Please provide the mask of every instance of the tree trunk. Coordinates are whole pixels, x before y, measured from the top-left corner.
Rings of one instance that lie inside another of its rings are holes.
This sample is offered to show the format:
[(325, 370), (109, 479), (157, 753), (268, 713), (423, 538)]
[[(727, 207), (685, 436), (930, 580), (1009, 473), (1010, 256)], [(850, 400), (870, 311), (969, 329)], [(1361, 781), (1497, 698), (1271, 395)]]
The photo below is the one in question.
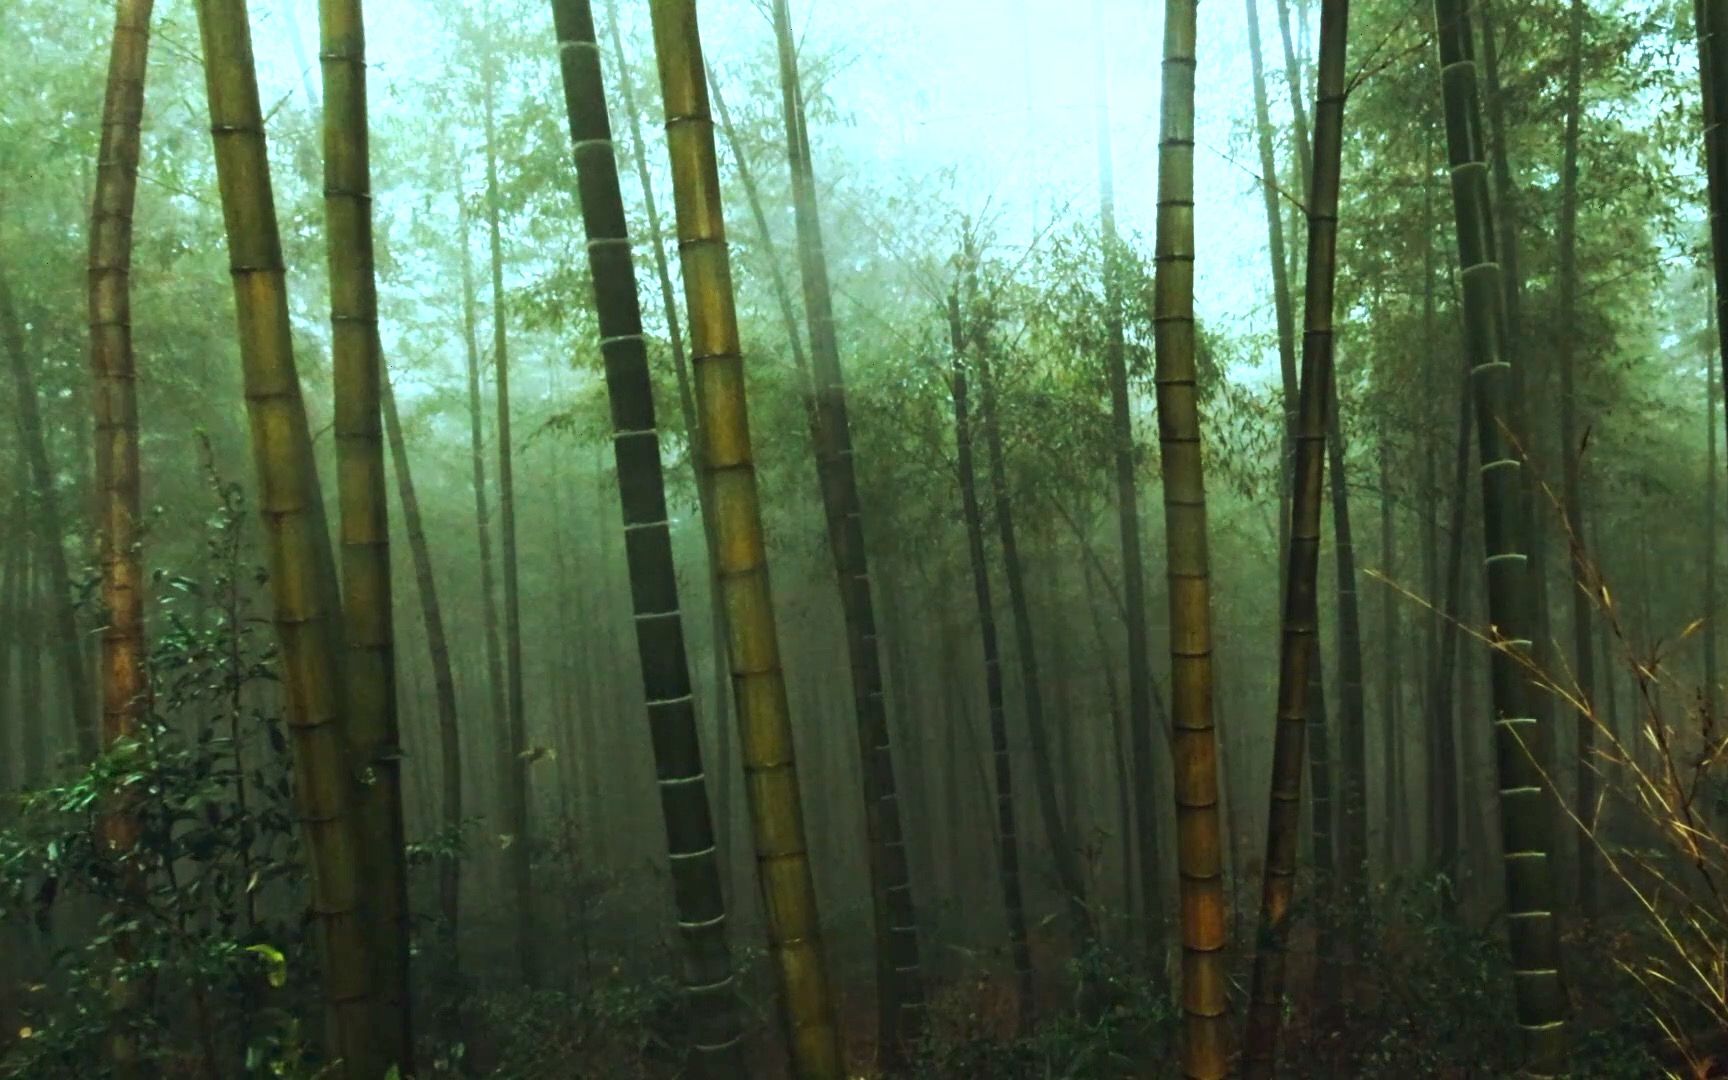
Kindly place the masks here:
[(509, 876), (516, 909), (515, 936), (518, 964), (524, 980), (530, 986), (539, 984), (541, 949), (534, 930), (534, 904), (530, 871), (531, 845), (529, 752), (525, 719), (518, 559), (515, 520), (508, 347), (501, 230), (501, 205), (498, 187), (496, 119), (497, 58), (493, 42), (488, 42), (484, 86), (483, 117), (486, 163), (486, 204), (492, 301), (493, 356), (495, 376), (501, 566), (503, 582), (503, 629), (506, 695), (506, 750), (509, 766), (505, 773), (504, 791), (507, 825), (512, 839), (508, 851)]
[[(495, 733), (506, 730), (505, 684), (493, 556), (490, 503), (488, 499), (483, 422), (483, 404), (476, 290), (469, 244), (469, 222), (466, 211), (466, 200), (459, 183), (456, 194), (460, 212), (459, 230), (463, 297), (463, 332), (465, 348), (470, 436), (471, 481), (474, 494), (485, 664), (485, 694), (491, 722), (483, 729)], [(490, 765), (496, 770), (498, 787), (503, 787), (510, 772), (510, 753), (503, 741), (493, 737), (481, 742), (492, 751)]]
[(1099, 193), (1106, 337), (1105, 364), (1110, 402), (1118, 528), (1122, 557), (1128, 676), (1128, 724), (1135, 788), (1146, 795), (1134, 802), (1133, 835), (1136, 841), (1139, 907), (1133, 911), (1140, 921), (1143, 949), (1150, 958), (1162, 945), (1163, 923), (1158, 876), (1162, 869), (1157, 806), (1150, 794), (1160, 786), (1154, 774), (1153, 755), (1152, 681), (1136, 471), (1136, 453), (1127, 370), (1119, 241), (1115, 217), (1114, 174), (1100, 0), (1094, 0), (1095, 36), (1099, 49), (1098, 125)]
[(1704, 704), (1707, 716), (1717, 717), (1718, 674), (1717, 585), (1718, 535), (1720, 517), (1717, 436), (1717, 415), (1720, 387), (1717, 367), (1706, 357), (1707, 435), (1707, 472), (1705, 500), (1704, 550), (1705, 554), (1704, 609)]
[[(701, 441), (678, 310), (665, 245), (665, 234), (654, 193), (635, 95), (617, 16), (617, 0), (609, 0), (608, 21), (624, 111), (630, 127), (631, 153), (644, 203), (671, 355), (678, 389), (680, 410), (685, 430), (698, 505), (705, 536), (708, 564), (710, 630), (717, 649), (726, 636), (715, 569), (717, 562), (713, 507), (699, 457)], [(723, 887), (729, 880), (731, 793), (733, 781), (729, 680), (725, 665), (714, 663), (711, 706), (717, 758), (714, 820)], [(724, 123), (725, 110), (716, 85), (713, 92)]]
[[(1588, 830), (1595, 818), (1596, 778), (1594, 759), (1595, 721), (1594, 651), (1590, 626), (1595, 592), (1587, 549), (1583, 543), (1585, 526), (1576, 391), (1577, 344), (1574, 333), (1577, 317), (1578, 275), (1576, 245), (1583, 11), (1581, 0), (1573, 0), (1570, 6), (1561, 202), (1558, 231), (1560, 372), (1561, 380), (1561, 447), (1563, 458), (1563, 495), (1573, 587), (1571, 598), (1574, 670), (1581, 709), (1577, 709), (1576, 815)], [(1596, 914), (1596, 868), (1590, 836), (1580, 835), (1578, 851), (1578, 908), (1587, 918)], [(1713, 564), (1707, 564), (1707, 596), (1713, 587)], [(1713, 494), (1716, 477), (1712, 461), (1709, 480)], [(1711, 424), (1711, 452), (1714, 456), (1714, 428)]]
[(65, 708), (70, 718), (79, 758), (86, 761), (95, 756), (97, 745), (93, 698), (84, 668), (73, 598), (73, 588), (65, 547), (66, 533), (47, 445), (33, 365), (23, 334), (23, 325), (4, 276), (0, 278), (0, 340), (9, 355), (13, 379), (17, 423), (34, 498), (37, 552), (51, 597), (48, 608), (52, 624), (53, 651), (61, 675)]
[[(1704, 145), (1707, 171), (1708, 210), (1713, 272), (1718, 359), (1728, 385), (1728, 119), (1728, 31), (1728, 0), (1695, 0), (1694, 13), (1698, 46)], [(1728, 423), (1728, 409), (1723, 412)]]
[(1356, 903), (1366, 898), (1367, 823), (1366, 792), (1366, 731), (1360, 608), (1356, 583), (1355, 558), (1348, 495), (1342, 428), (1335, 380), (1328, 384), (1332, 397), (1328, 410), (1329, 439), (1326, 446), (1330, 467), (1329, 481), (1333, 515), (1338, 603), (1339, 683), (1342, 695), (1340, 753), (1342, 782), (1340, 877), (1347, 898)]
[(388, 1066), (388, 1048), (379, 1037), (374, 985), (375, 947), (362, 918), (363, 863), (386, 854), (363, 850), (356, 821), (349, 742), (345, 729), (340, 600), (310, 431), (293, 356), (282, 255), (273, 202), (246, 9), (242, 0), (201, 0), (197, 6), (212, 131), (234, 285), (246, 395), (281, 656), (288, 724), (299, 782), (295, 786), (311, 878), (311, 907), (318, 929), (324, 1001), (331, 1026), (331, 1052), (343, 1059), (343, 1075), (358, 1080), (376, 1080)]
[[(1504, 99), (1499, 80), (1499, 69), (1494, 0), (1480, 0), (1475, 9), (1481, 18), (1483, 92), (1487, 113), (1492, 192), (1499, 228), (1497, 245), (1509, 357), (1512, 363), (1507, 420), (1512, 452), (1526, 464), (1520, 469), (1521, 501), (1529, 568), (1532, 642), (1531, 655), (1537, 671), (1553, 674), (1557, 668), (1548, 597), (1546, 526), (1548, 495), (1542, 483), (1537, 421), (1524, 404), (1545, 391), (1545, 372), (1538, 365), (1545, 357), (1543, 350), (1525, 348), (1522, 320), (1521, 220), (1518, 187), (1509, 162), (1509, 126), (1504, 115)], [(1539, 760), (1557, 777), (1552, 694), (1535, 688), (1529, 701), (1544, 741), (1537, 751)]]
[[(461, 729), (448, 643), (425, 530), (392, 387), (387, 373), (381, 373), (381, 389), (384, 418), (403, 512), (403, 526), (409, 542), (423, 618), (436, 701), (441, 762), (441, 820), (444, 831), (453, 839), (459, 836), (463, 823)], [(459, 969), (458, 935), (461, 858), (441, 856), (438, 864), (440, 935), (444, 941), (453, 984)]]
[(380, 388), (383, 377), (373, 260), (364, 31), (360, 0), (322, 0), (319, 7), (323, 80), (324, 176), (330, 287), (341, 576), (346, 647), (347, 732), (357, 777), (355, 813), (368, 859), (363, 869), (367, 932), (375, 947), (374, 987), (378, 1018), (374, 1036), (387, 1062), (411, 1073), (413, 1042), (409, 1019), (409, 920), (401, 794), (401, 750), (396, 699), (392, 589)]
[(679, 928), (684, 947), (684, 986), (694, 1051), (702, 1076), (744, 1077), (741, 1024), (726, 928), (727, 920), (689, 671), (661, 466), (658, 430), (630, 243), (589, 0), (555, 0), (552, 5), (600, 339), (612, 416), (613, 442), (631, 588), (633, 617)]
[[(130, 317), (130, 277), (133, 214), (140, 149), (140, 127), (152, 0), (120, 0), (116, 9), (90, 233), (88, 300), (95, 431), (102, 602), (105, 616), (102, 634), (102, 744), (106, 747), (134, 734), (149, 710), (144, 632), (137, 405)], [(136, 825), (123, 810), (107, 821), (105, 829), (112, 851), (127, 851), (136, 841)]]
[[(89, 236), (88, 303), (101, 602), (104, 614), (100, 648), (101, 746), (106, 750), (137, 735), (151, 708), (145, 636), (138, 417), (130, 313), (132, 233), (152, 0), (118, 0), (111, 47)], [(134, 979), (119, 977), (109, 989), (115, 1014), (107, 1042), (109, 1061), (119, 1077), (136, 1077), (140, 1068), (134, 1027), (147, 990)], [(108, 856), (116, 859), (128, 905), (142, 901), (145, 887), (140, 868), (131, 856), (140, 831), (130, 797), (119, 794), (102, 820), (101, 833)], [(122, 933), (115, 937), (116, 955), (123, 961), (136, 960), (136, 937)]]
[(1009, 488), (994, 377), (989, 358), (989, 345), (976, 330), (971, 341), (980, 390), (980, 421), (985, 437), (989, 478), (1020, 667), (1025, 712), (1042, 823), (1051, 851), (1059, 887), (1063, 890), (1074, 938), (1083, 947), (1092, 941), (1094, 930), (1073, 842), (1061, 818), (1055, 774), (1055, 762), (1044, 711), (1039, 667)]
[(24, 568), (24, 556), (28, 542), (26, 514), (15, 492), (9, 506), (8, 527), (5, 531), (4, 548), (0, 553), (0, 731), (12, 733), (9, 737), (0, 737), (0, 755), (6, 758), (6, 770), (0, 781), (6, 791), (26, 791), (31, 783), (30, 736), (26, 721), (30, 714), (17, 690), (22, 631), (23, 609), (21, 584)]
[[(1300, 824), (1301, 771), (1312, 684), (1320, 681), (1318, 642), (1318, 576), (1323, 477), (1329, 440), (1328, 415), (1333, 400), (1334, 303), (1348, 5), (1344, 0), (1327, 0), (1322, 9), (1320, 69), (1316, 100), (1315, 156), (1312, 163), (1314, 197), (1308, 206), (1308, 242), (1303, 349), (1298, 399), (1291, 519), (1284, 577), (1284, 607), (1272, 777), (1258, 939), (1248, 1022), (1246, 1076), (1271, 1077), (1276, 1071), (1276, 1044), (1282, 1012), (1289, 911), (1293, 900)], [(1281, 232), (1275, 205), (1266, 204), (1272, 234)], [(1258, 58), (1257, 33), (1250, 3), (1251, 52)], [(1338, 515), (1341, 544), (1347, 535), (1347, 517)], [(1283, 259), (1273, 265), (1274, 278), (1283, 276)], [(1257, 109), (1264, 118), (1264, 92), (1257, 95)]]
[(741, 353), (718, 181), (718, 168), (694, 0), (655, 0), (651, 7), (673, 177), (702, 446), (701, 456), (718, 513), (719, 565), (740, 731), (772, 959), (778, 975), (794, 1071), (800, 1080), (836, 1080), (845, 1073), (821, 936), (792, 748), (791, 725), (768, 576), (759, 490), (748, 428)]
[(1389, 881), (1402, 860), (1406, 822), (1404, 815), (1403, 751), (1400, 728), (1399, 677), (1403, 670), (1395, 593), (1389, 582), (1397, 581), (1395, 520), (1391, 494), (1391, 463), (1393, 452), (1388, 415), (1389, 403), (1382, 402), (1378, 436), (1379, 451), (1380, 573), (1385, 577), (1380, 589), (1381, 643), (1380, 701), (1382, 809), (1382, 878)]
[(1166, 0), (1156, 239), (1155, 375), (1165, 513), (1172, 673), (1172, 704), (1183, 964), (1181, 1069), (1186, 1077), (1202, 1080), (1227, 1075), (1229, 1055), (1226, 955), (1228, 918), (1222, 868), (1216, 735), (1213, 716), (1213, 679), (1209, 565), (1199, 412), (1195, 388), (1198, 333), (1194, 318), (1194, 97), (1197, 8), (1195, 0)]
[(972, 419), (969, 410), (967, 367), (972, 344), (962, 316), (958, 288), (948, 299), (948, 317), (954, 357), (951, 384), (956, 430), (957, 469), (982, 646), (997, 807), (998, 870), (1007, 923), (1010, 951), (1016, 976), (1018, 1030), (1029, 1030), (1035, 1006), (1019, 861), (1019, 849), (999, 645), (974, 459)]
[(1432, 867), (1448, 879), (1442, 903), (1456, 900), (1459, 870), (1459, 784), (1455, 689), (1463, 604), (1462, 556), (1466, 526), (1468, 472), (1470, 463), (1469, 427), (1471, 406), (1468, 382), (1461, 384), (1449, 517), (1449, 534), (1436, 656), (1427, 692), (1429, 755), (1429, 815), (1427, 824)]
[(814, 452), (846, 632), (863, 785), (868, 873), (874, 911), (879, 1028), (877, 1057), (882, 1067), (894, 1071), (904, 1062), (906, 1046), (921, 1037), (925, 1015), (915, 908), (882, 682), (882, 663), (843, 372), (788, 0), (776, 0), (773, 9), (801, 276), (810, 338), (815, 395)]
[(1507, 324), (1483, 151), (1469, 9), (1459, 0), (1435, 0), (1435, 11), (1464, 302), (1466, 352), (1474, 395), (1484, 513), (1485, 580), (1494, 642), (1492, 680), (1502, 843), (1518, 1022), (1526, 1034), (1526, 1068), (1540, 1076), (1559, 1072), (1566, 1056), (1568, 1003), (1560, 980), (1551, 865), (1553, 817), (1540, 763), (1541, 733), (1527, 672), (1534, 626), (1531, 573), (1528, 565), (1522, 458), (1505, 434), (1516, 419), (1512, 410), (1512, 355), (1505, 339)]

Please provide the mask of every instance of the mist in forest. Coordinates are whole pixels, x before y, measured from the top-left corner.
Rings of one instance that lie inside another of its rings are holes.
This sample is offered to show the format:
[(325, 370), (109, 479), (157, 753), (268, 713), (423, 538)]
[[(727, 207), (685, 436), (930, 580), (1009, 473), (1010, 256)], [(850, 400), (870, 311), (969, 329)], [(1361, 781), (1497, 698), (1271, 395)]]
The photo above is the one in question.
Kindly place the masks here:
[(1728, 1074), (1728, 740), (1718, 635), (1728, 258), (1728, 1), (1458, 0), (1356, 6), (1345, 0), (796, 3), (792, 0), (319, 0), (7, 0), (0, 82), (0, 1029), (0, 1077), (554, 1078), (1699, 1077)]

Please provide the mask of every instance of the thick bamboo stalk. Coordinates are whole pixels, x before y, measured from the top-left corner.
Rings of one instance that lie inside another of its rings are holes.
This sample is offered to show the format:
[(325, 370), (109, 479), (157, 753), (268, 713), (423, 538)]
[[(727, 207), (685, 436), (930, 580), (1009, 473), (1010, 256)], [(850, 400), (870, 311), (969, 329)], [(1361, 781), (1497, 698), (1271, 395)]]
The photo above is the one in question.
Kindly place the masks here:
[(343, 1059), (343, 1074), (356, 1080), (377, 1080), (386, 1069), (385, 1049), (377, 1038), (373, 978), (374, 944), (366, 933), (359, 902), (362, 886), (350, 753), (345, 730), (341, 626), (336, 573), (313, 454), (311, 436), (293, 355), (283, 266), (245, 4), (240, 0), (200, 0), (197, 6), (213, 138), (235, 293), (246, 398), (266, 541), (298, 802), (311, 878), (311, 908), (318, 930), (323, 998), (329, 1018), (331, 1051)]
[(710, 1078), (743, 1077), (742, 1029), (726, 929), (727, 918), (695, 712), (665, 497), (657, 424), (631, 248), (589, 0), (554, 0), (552, 5), (590, 269), (609, 400), (634, 621), (678, 924), (684, 948), (684, 986), (696, 1064)]
[(703, 458), (716, 511), (718, 569), (727, 621), (737, 716), (772, 960), (777, 972), (794, 1073), (802, 1080), (834, 1080), (845, 1073), (808, 854), (763, 534), (761, 504), (750, 438), (741, 353), (696, 9), (693, 0), (653, 0), (651, 8), (670, 153)]
[(1224, 952), (1229, 931), (1224, 887), (1213, 691), (1213, 665), (1205, 495), (1196, 382), (1197, 329), (1194, 317), (1194, 141), (1197, 5), (1194, 0), (1166, 0), (1156, 242), (1155, 327), (1155, 372), (1166, 532), (1179, 883), (1183, 954), (1181, 1004), (1183, 1016), (1180, 1066), (1184, 1076), (1204, 1080), (1226, 1076), (1229, 1061), (1228, 980)]
[[(633, 80), (628, 67), (617, 12), (617, 0), (610, 0), (608, 7), (609, 34), (618, 74), (623, 110), (629, 125), (631, 153), (646, 215), (667, 337), (678, 389), (680, 412), (690, 450), (689, 457), (707, 549), (710, 626), (713, 642), (725, 641), (726, 633), (715, 571), (717, 542), (712, 501), (699, 458), (701, 442), (679, 314), (666, 249), (665, 236), (650, 173)], [(731, 799), (734, 780), (728, 673), (724, 664), (714, 663), (711, 705), (716, 751), (714, 805), (714, 826), (723, 887), (729, 889), (731, 862)], [(709, 79), (724, 126), (726, 109), (713, 78)], [(749, 189), (746, 167), (741, 157), (738, 165)]]
[[(101, 600), (105, 616), (100, 642), (101, 745), (105, 750), (137, 735), (151, 708), (145, 637), (138, 418), (130, 304), (132, 233), (152, 0), (118, 0), (113, 31), (91, 215), (87, 282)], [(115, 1015), (108, 1040), (109, 1061), (118, 1077), (137, 1076), (140, 1066), (133, 1022), (146, 990), (133, 980), (117, 977), (110, 993)], [(123, 860), (120, 871), (129, 898), (139, 900), (145, 885), (130, 855), (138, 842), (139, 825), (126, 797), (119, 797), (102, 820), (101, 835), (109, 855)], [(116, 953), (124, 960), (135, 959), (136, 944), (128, 934), (115, 938)]]
[[(143, 616), (144, 587), (139, 525), (140, 503), (139, 437), (130, 305), (132, 226), (139, 159), (145, 71), (152, 0), (118, 0), (110, 59), (91, 219), (88, 282), (90, 357), (92, 371), (102, 600), (106, 620), (102, 632), (102, 744), (108, 746), (135, 733), (149, 707)], [(135, 825), (121, 813), (108, 822), (108, 841), (115, 850), (125, 850), (135, 841)]]
[(1435, 14), (1464, 305), (1466, 353), (1474, 398), (1484, 513), (1484, 573), (1494, 645), (1491, 670), (1502, 842), (1517, 1019), (1526, 1036), (1526, 1068), (1538, 1075), (1553, 1075), (1565, 1067), (1568, 1004), (1559, 973), (1551, 863), (1553, 812), (1538, 759), (1542, 738), (1532, 700), (1538, 689), (1530, 685), (1532, 598), (1522, 503), (1522, 459), (1507, 433), (1513, 426), (1511, 356), (1507, 346), (1504, 301), (1484, 151), (1470, 10), (1459, 0), (1435, 0)]
[(373, 252), (364, 27), (360, 0), (321, 0), (319, 7), (322, 76), (324, 186), (330, 295), (341, 576), (346, 654), (347, 734), (357, 778), (355, 811), (364, 855), (363, 884), (367, 933), (374, 948), (375, 1039), (385, 1061), (412, 1072), (412, 1039), (409, 1021), (409, 921), (402, 807), (387, 496), (380, 397), (382, 379)]

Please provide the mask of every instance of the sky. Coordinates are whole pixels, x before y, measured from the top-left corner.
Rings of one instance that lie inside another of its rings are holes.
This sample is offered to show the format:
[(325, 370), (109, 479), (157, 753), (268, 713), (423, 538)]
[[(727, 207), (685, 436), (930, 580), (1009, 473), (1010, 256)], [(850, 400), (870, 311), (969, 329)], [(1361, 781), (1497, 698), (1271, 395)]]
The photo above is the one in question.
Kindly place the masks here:
[[(1097, 207), (1097, 104), (1100, 87), (1097, 25), (1102, 25), (1119, 222), (1149, 249), (1154, 227), (1163, 5), (1143, 0), (793, 0), (793, 19), (803, 47), (841, 58), (829, 90), (843, 121), (813, 131), (819, 174), (841, 199), (874, 191), (939, 190), (967, 213), (990, 213), (1003, 248), (1022, 248), (1061, 209), (1089, 219)], [(1253, 114), (1244, 7), (1201, 4), (1196, 167), (1197, 312), (1203, 321), (1261, 336), (1272, 324), (1264, 212), (1256, 186), (1257, 156), (1245, 137)], [(397, 73), (420, 75), (438, 61), (435, 8), (426, 0), (369, 0), (366, 9), (375, 112), (410, 106), (389, 91)], [(285, 0), (257, 0), (252, 4), (261, 87), (265, 101), (305, 95), (303, 71), (317, 62), (316, 12)], [(703, 0), (698, 6), (707, 57), (724, 81), (728, 66), (765, 49), (772, 38), (764, 0)], [(618, 0), (626, 25), (646, 25), (647, 0)], [(1263, 1), (1262, 24), (1271, 60), (1277, 61), (1274, 6)], [(1276, 119), (1288, 112), (1280, 69), (1273, 69), (1270, 90)]]

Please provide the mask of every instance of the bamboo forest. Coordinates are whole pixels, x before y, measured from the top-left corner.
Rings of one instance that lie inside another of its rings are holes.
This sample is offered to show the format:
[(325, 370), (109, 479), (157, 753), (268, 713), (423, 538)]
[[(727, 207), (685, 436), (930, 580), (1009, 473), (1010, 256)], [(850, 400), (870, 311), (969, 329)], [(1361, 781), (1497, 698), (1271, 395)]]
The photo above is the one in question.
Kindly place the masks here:
[(0, 1080), (678, 1080), (1728, 1078), (1728, 407), (1728, 0), (959, 0), (955, 0), (0, 0)]

